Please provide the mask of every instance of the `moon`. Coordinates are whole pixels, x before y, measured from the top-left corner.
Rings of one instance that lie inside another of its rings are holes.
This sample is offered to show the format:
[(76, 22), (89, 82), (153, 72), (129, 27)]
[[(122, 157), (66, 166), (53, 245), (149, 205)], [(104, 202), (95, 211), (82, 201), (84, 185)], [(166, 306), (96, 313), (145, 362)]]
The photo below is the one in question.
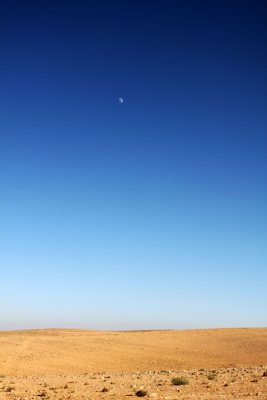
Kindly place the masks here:
[(120, 104), (124, 103), (124, 99), (121, 97), (119, 97), (118, 100)]

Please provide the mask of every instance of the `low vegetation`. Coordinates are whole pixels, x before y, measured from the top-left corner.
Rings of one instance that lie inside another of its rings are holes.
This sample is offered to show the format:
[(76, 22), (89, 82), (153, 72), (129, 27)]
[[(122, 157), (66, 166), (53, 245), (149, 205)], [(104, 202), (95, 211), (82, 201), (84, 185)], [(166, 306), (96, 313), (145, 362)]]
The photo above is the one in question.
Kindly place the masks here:
[(189, 384), (189, 382), (186, 378), (182, 377), (177, 377), (173, 378), (171, 382), (172, 382), (173, 385), (184, 385)]
[(213, 374), (210, 374), (207, 376), (208, 380), (214, 380), (216, 378), (216, 374), (212, 373)]

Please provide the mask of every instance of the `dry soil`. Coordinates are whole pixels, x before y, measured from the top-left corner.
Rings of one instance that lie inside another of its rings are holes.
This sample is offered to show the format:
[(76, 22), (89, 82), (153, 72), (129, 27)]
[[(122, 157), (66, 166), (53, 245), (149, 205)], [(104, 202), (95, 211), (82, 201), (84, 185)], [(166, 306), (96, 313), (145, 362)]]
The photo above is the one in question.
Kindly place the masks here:
[[(200, 399), (205, 400), (257, 398), (267, 400), (267, 329), (226, 329), (175, 331), (143, 331), (111, 332), (66, 330), (0, 331), (0, 399), (28, 400), (33, 399), (125, 399), (143, 394), (145, 398), (151, 397), (157, 399)], [(186, 378), (189, 383), (182, 385), (174, 385), (171, 380), (176, 377)]]

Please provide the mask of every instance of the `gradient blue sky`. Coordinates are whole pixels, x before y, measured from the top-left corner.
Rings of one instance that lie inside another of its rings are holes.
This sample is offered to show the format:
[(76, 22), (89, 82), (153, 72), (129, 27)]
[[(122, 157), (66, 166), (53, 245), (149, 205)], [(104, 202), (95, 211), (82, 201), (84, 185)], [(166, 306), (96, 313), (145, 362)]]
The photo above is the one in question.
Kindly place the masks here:
[[(49, 1), (11, 1), (1, 1), (0, 12), (0, 181), (1, 185), (0, 208), (0, 329), (51, 327), (71, 327), (97, 329), (186, 328), (267, 326), (267, 156), (267, 58), (266, 54), (267, 12), (264, 1)], [(121, 96), (126, 100), (122, 105), (117, 99)]]

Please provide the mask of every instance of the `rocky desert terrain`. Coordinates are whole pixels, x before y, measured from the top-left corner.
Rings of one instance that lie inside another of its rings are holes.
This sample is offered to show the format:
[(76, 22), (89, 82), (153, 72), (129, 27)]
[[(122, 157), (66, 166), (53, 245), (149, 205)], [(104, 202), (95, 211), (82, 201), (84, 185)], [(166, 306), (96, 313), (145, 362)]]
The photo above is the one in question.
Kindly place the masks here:
[(177, 331), (141, 331), (109, 332), (72, 330), (0, 331), (0, 399), (28, 400), (33, 399), (122, 399), (142, 397), (168, 400), (181, 399), (200, 399), (205, 400), (257, 398), (267, 400), (267, 329), (221, 329)]

